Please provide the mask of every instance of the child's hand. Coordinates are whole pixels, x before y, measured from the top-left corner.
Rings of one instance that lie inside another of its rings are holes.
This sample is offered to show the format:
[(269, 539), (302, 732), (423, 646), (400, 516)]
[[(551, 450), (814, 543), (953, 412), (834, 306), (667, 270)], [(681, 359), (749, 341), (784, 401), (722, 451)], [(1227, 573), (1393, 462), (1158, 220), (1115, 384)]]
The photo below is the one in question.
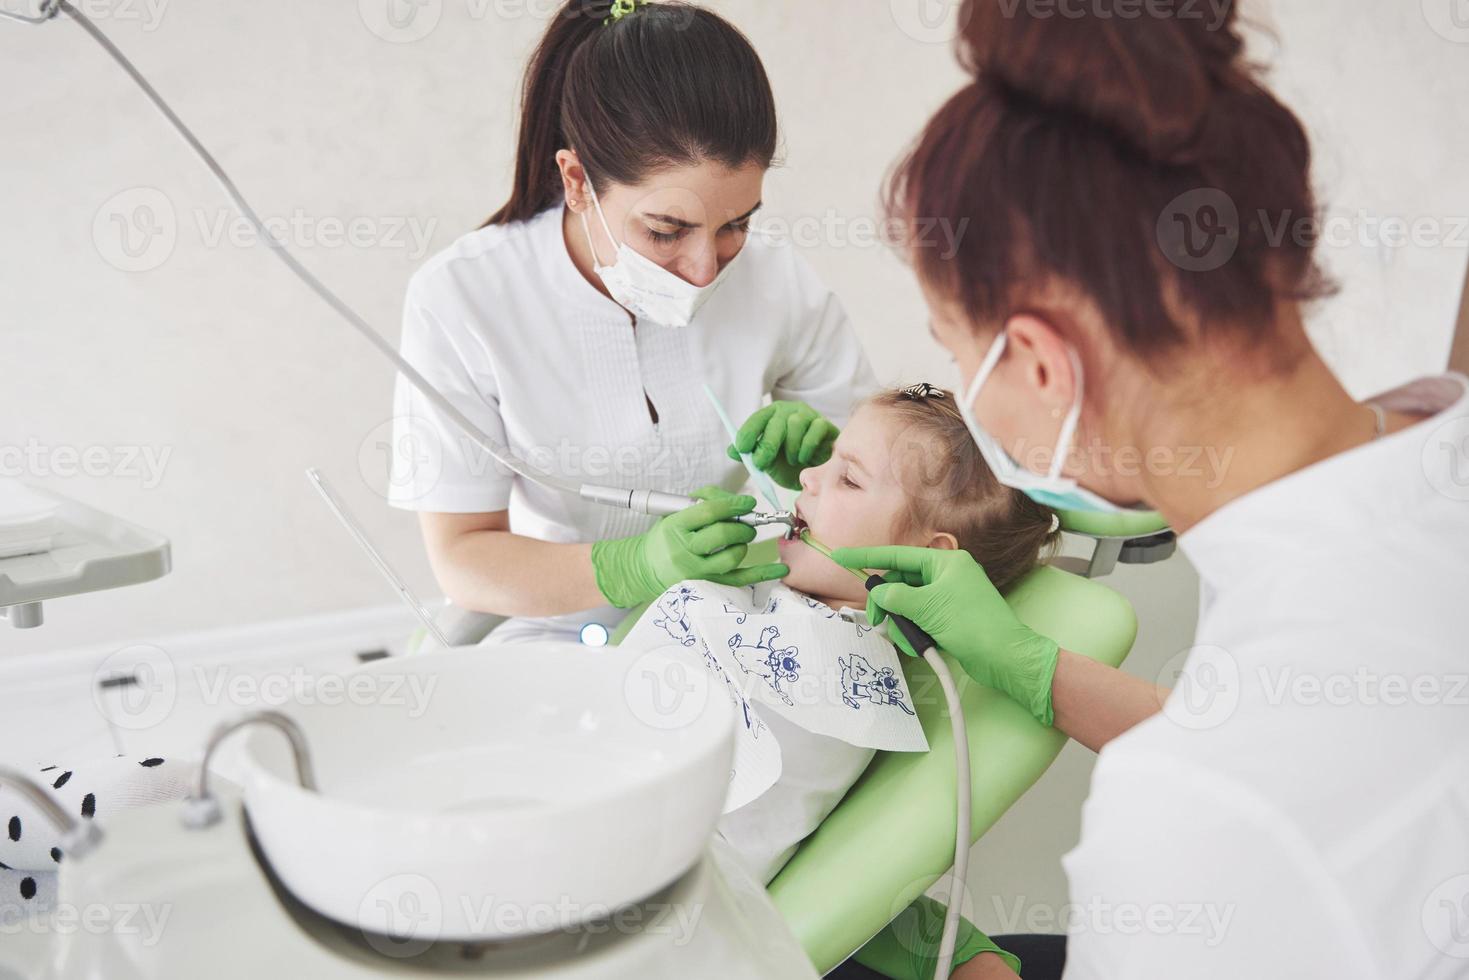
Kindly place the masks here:
[(829, 460), (839, 429), (812, 407), (802, 402), (775, 401), (752, 414), (739, 429), (734, 445), (728, 448), (728, 456), (738, 461), (743, 453), (751, 453), (756, 468), (769, 474), (775, 482), (790, 490), (800, 490), (799, 474), (807, 466), (819, 466)]

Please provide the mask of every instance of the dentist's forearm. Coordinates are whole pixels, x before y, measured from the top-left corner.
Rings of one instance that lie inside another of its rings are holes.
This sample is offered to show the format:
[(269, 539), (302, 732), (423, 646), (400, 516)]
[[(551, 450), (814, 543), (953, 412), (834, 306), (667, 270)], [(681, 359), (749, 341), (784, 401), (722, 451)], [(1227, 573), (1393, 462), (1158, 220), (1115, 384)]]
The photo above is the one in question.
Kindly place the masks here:
[(450, 600), (462, 608), (508, 616), (552, 616), (606, 605), (607, 601), (596, 585), (588, 543), (555, 544), (499, 530), (480, 530), (460, 534), (430, 551), (430, 560), (437, 580)]
[(1111, 740), (1160, 710), (1168, 690), (1086, 657), (1062, 649), (1059, 654), (1051, 689), (1055, 728), (1097, 752)]

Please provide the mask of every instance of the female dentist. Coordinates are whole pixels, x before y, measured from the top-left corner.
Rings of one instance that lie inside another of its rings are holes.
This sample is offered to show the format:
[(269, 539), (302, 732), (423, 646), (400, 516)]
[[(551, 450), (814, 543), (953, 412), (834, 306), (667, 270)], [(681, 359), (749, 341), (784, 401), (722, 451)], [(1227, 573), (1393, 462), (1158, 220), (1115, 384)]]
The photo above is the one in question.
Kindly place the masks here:
[[(404, 356), (480, 428), (533, 464), (582, 482), (683, 491), (707, 485), (738, 487), (746, 474), (725, 452), (726, 435), (702, 388), (706, 383), (733, 413), (752, 413), (768, 395), (781, 401), (780, 424), (802, 434), (805, 461), (823, 461), (837, 430), (824, 417), (839, 417), (876, 382), (840, 303), (796, 255), (749, 232), (778, 143), (774, 100), (760, 60), (743, 35), (715, 14), (689, 5), (571, 0), (555, 15), (526, 72), (512, 196), (484, 225), (426, 263), (408, 286), (401, 346)], [(632, 607), (686, 577), (744, 585), (786, 573), (780, 563), (739, 569), (754, 530), (728, 519), (754, 509), (755, 500), (708, 488), (705, 502), (662, 520), (572, 499), (501, 470), (401, 378), (396, 395), (392, 504), (418, 511), (431, 562), (445, 594), (462, 607), (516, 616), (492, 635), (496, 642), (549, 636), (574, 639), (587, 622), (616, 623), (616, 607)]]
[[(1310, 346), (1300, 304), (1324, 290), (1304, 221), (1315, 215), (1304, 129), (1244, 64), (1232, 6), (1219, 24), (1119, 0), (1075, 7), (1067, 16), (1004, 0), (965, 0), (960, 58), (974, 79), (937, 112), (889, 185), (895, 215), (974, 222), (952, 261), (914, 249), (935, 338), (959, 363), (974, 437), (1005, 481), (1052, 505), (1094, 511), (1141, 504), (1166, 516), (1203, 583), (1198, 631), (1172, 692), (1074, 654), (1024, 626), (965, 553), (886, 548), (837, 552), (848, 567), (886, 569), (895, 582), (873, 590), (871, 612), (910, 616), (979, 681), (1007, 693), (1044, 722), (1100, 752), (1077, 846), (1064, 860), (1071, 888), (1064, 959), (1067, 978), (1446, 977), (1469, 970), (1469, 670), (1463, 613), (1469, 568), (1469, 379), (1453, 374), (1424, 378), (1362, 404), (1353, 400)], [(965, 963), (966, 977), (1009, 975), (996, 955)], [(1028, 978), (1046, 975), (1033, 947), (1022, 952)]]

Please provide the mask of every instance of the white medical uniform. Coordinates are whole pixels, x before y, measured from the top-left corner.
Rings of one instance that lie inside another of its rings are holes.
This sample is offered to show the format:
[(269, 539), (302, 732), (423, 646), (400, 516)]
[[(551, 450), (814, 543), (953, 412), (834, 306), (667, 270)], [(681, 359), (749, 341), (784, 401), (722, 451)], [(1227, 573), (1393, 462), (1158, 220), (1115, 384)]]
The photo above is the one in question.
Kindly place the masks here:
[[(468, 234), (426, 263), (411, 279), (405, 302), (401, 352), (436, 388), (490, 436), (531, 462), (577, 482), (687, 492), (712, 483), (736, 490), (745, 480), (744, 468), (724, 454), (729, 439), (702, 388), (708, 383), (738, 425), (768, 397), (805, 401), (839, 424), (877, 383), (840, 302), (793, 251), (751, 234), (724, 281), (685, 328), (639, 320), (634, 330), (627, 312), (587, 282), (570, 259), (562, 232), (562, 207), (555, 207), (524, 223), (490, 226)], [(390, 503), (415, 511), (462, 513), (507, 511), (513, 533), (552, 542), (586, 542), (635, 535), (653, 524), (651, 517), (587, 502), (531, 483), (494, 462), (400, 376), (396, 390)], [(574, 639), (587, 622), (615, 625), (624, 613), (606, 606), (557, 617), (512, 620), (490, 634), (493, 642), (536, 637)]]
[(1386, 408), (1440, 414), (1287, 476), (1230, 502), (1181, 536), (1180, 545), (1200, 574), (1203, 594), (1197, 636), (1164, 711), (1111, 742), (1100, 754), (1084, 810), (1081, 843), (1063, 860), (1071, 883), (1067, 978), (1422, 978), (1469, 976), (1469, 469), (1469, 399), (1462, 375), (1423, 379), (1374, 400)]

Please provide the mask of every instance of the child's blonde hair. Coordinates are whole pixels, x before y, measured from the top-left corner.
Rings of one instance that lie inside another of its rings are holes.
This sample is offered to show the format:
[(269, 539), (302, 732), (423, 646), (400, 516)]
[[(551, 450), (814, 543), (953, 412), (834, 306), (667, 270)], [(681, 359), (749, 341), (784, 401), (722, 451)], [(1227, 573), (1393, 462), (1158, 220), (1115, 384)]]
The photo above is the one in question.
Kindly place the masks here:
[(894, 446), (893, 466), (908, 498), (907, 511), (899, 516), (895, 533), (901, 536), (918, 529), (953, 534), (959, 547), (973, 556), (999, 591), (1005, 592), (1031, 570), (1054, 554), (1061, 536), (1054, 512), (1014, 489), (999, 483), (983, 460), (959, 412), (952, 392), (925, 383), (904, 388), (882, 391), (863, 402), (882, 409), (901, 424)]

